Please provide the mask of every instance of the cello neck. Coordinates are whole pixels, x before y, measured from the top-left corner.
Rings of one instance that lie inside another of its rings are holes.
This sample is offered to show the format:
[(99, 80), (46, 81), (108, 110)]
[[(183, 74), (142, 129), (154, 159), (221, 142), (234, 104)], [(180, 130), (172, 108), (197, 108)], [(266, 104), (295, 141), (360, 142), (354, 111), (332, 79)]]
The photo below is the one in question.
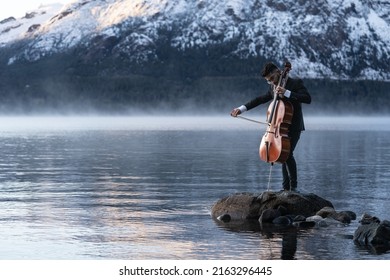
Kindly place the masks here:
[(273, 97), (273, 101), (271, 113), (269, 114), (267, 122), (271, 124), (274, 118), (275, 110), (278, 102), (278, 95), (276, 91), (276, 88), (278, 87), (282, 87), (284, 88), (287, 82), (289, 72), (291, 69), (291, 64), (289, 61), (285, 61), (285, 66), (281, 74), (280, 75), (277, 86), (274, 85), (273, 86), (273, 91), (274, 95)]
[[(279, 78), (278, 85), (279, 86), (284, 88), (287, 82), (289, 71), (290, 71), (292, 67), (290, 62), (286, 60), (284, 70), (282, 72)], [(278, 87), (274, 87), (274, 91), (276, 88)]]

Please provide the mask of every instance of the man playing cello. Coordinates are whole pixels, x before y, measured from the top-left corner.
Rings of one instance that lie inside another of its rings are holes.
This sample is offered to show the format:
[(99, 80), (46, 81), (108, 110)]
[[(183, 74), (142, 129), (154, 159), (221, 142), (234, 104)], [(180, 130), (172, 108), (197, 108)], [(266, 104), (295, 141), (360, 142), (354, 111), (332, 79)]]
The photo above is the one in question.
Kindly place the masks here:
[(293, 152), (300, 138), (301, 132), (305, 129), (302, 111), (301, 103), (311, 104), (311, 97), (301, 79), (295, 79), (288, 77), (286, 81), (283, 85), (280, 84), (281, 72), (275, 64), (269, 62), (264, 67), (261, 74), (270, 85), (268, 91), (263, 95), (257, 97), (245, 104), (231, 111), (231, 116), (235, 117), (264, 103), (274, 100), (274, 94), (277, 94), (281, 100), (285, 100), (291, 103), (293, 108), (293, 113), (290, 126), (289, 124), (288, 136), (290, 140), (290, 151), (286, 160), (282, 163), (283, 185), (283, 190), (290, 191), (295, 191), (297, 188), (297, 167)]

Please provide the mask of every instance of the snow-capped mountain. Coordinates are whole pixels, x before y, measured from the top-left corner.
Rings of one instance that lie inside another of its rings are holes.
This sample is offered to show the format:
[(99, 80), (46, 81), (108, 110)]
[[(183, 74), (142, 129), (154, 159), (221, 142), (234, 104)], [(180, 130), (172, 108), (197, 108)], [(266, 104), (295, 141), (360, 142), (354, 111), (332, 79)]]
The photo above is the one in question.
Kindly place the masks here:
[(223, 0), (76, 0), (62, 7), (56, 6), (43, 6), (22, 19), (7, 19), (0, 21), (0, 48), (11, 48), (15, 44), (23, 43), (8, 59), (8, 65), (21, 61), (35, 61), (48, 56), (70, 50), (77, 47), (87, 50), (104, 50), (92, 52), (98, 57), (121, 57), (132, 63), (141, 63), (161, 60), (161, 48), (168, 48), (183, 53), (190, 50), (204, 50), (206, 54), (210, 48), (219, 50), (218, 54), (224, 58), (245, 59), (259, 57), (279, 62), (289, 59), (293, 64), (294, 72), (302, 77), (313, 78), (390, 80), (389, 56), (390, 52), (390, 1), (354, 0)]
[(47, 21), (62, 9), (62, 4), (53, 4), (51, 5), (44, 5), (40, 6), (36, 11), (30, 11), (26, 12), (25, 16), (19, 19), (15, 19), (14, 17), (4, 18), (6, 19), (0, 19), (0, 47), (4, 46), (10, 43), (23, 39), (27, 36), (33, 32), (45, 22)]

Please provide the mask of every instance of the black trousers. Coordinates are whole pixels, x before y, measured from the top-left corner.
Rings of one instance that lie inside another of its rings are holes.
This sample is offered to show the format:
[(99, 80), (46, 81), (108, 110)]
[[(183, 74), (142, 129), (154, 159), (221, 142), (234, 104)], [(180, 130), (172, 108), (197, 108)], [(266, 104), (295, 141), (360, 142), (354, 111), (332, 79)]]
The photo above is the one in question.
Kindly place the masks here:
[(293, 152), (300, 138), (301, 132), (302, 131), (289, 131), (290, 143), (290, 153), (285, 163), (282, 164), (283, 184), (283, 189), (288, 190), (295, 190), (297, 187), (297, 167)]

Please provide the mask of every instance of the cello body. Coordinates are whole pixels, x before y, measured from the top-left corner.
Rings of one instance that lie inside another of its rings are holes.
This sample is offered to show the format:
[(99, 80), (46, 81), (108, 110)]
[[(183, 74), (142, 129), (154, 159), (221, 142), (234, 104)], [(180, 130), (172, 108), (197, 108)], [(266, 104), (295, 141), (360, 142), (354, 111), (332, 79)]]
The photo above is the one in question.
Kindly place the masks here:
[[(277, 93), (274, 90), (274, 98), (267, 110), (267, 120), (268, 126), (266, 131), (261, 140), (259, 149), (259, 153), (261, 160), (272, 163), (276, 162), (283, 163), (286, 161), (290, 153), (290, 140), (288, 136), (289, 128), (292, 120), (293, 112), (293, 105), (288, 101), (283, 100), (279, 98)], [(285, 68), (281, 74), (278, 85), (284, 87), (287, 81), (288, 72), (291, 68), (291, 64), (286, 61)], [(275, 85), (274, 89), (276, 89)]]
[(289, 126), (291, 122), (293, 114), (293, 107), (291, 103), (287, 101), (277, 100), (271, 103), (267, 111), (267, 117), (271, 114), (271, 110), (275, 107), (274, 115), (271, 122), (269, 123), (266, 131), (261, 140), (259, 149), (259, 153), (260, 157), (263, 161), (273, 163), (275, 162), (284, 163), (287, 159), (290, 153), (290, 140), (288, 136)]

